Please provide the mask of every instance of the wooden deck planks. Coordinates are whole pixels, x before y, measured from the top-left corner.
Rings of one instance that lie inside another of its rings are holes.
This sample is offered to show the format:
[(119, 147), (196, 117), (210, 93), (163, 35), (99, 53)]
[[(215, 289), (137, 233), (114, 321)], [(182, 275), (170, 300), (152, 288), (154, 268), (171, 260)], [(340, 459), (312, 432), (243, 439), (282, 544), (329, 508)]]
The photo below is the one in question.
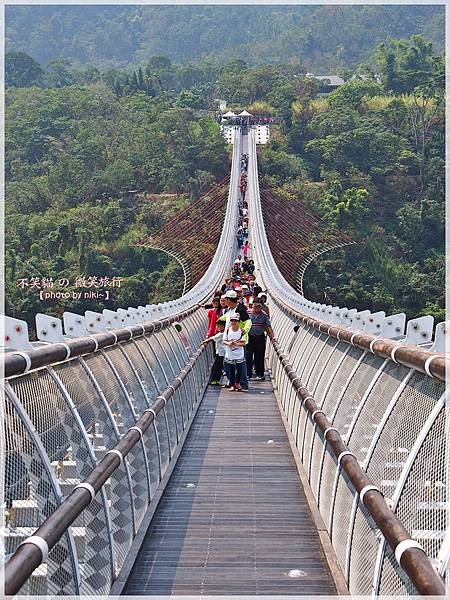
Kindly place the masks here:
[[(298, 475), (270, 382), (251, 383), (251, 391), (244, 393), (235, 393), (210, 387), (207, 391), (193, 423), (174, 471), (155, 514), (123, 592), (127, 595), (161, 595), (165, 594), (220, 595), (230, 594), (261, 595), (336, 595), (336, 590), (318, 538)], [(299, 569), (305, 573), (299, 578), (291, 578), (286, 574), (292, 569)]]

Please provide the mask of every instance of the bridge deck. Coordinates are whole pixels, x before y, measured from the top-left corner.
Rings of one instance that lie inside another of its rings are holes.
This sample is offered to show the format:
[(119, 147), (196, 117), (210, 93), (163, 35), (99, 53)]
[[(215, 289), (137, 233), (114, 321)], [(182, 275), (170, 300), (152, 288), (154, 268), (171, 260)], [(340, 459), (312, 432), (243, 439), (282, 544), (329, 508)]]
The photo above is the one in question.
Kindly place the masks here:
[[(244, 393), (235, 393), (210, 387), (205, 394), (173, 473), (152, 521), (123, 592), (128, 595), (193, 594), (280, 594), (335, 595), (336, 591), (300, 481), (270, 382), (251, 383), (251, 391)], [(303, 572), (298, 579), (286, 575), (293, 568)]]

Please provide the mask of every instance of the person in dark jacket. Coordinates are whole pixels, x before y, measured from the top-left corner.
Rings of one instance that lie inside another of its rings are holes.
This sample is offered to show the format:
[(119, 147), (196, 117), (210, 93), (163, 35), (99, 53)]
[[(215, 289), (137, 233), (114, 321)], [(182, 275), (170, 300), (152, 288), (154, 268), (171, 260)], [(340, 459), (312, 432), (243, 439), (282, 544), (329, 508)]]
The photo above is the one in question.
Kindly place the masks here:
[(255, 364), (256, 379), (259, 381), (264, 381), (264, 363), (266, 343), (266, 333), (271, 339), (275, 340), (269, 317), (262, 311), (260, 299), (254, 297), (252, 312), (250, 316), (252, 324), (249, 334), (246, 357), (248, 378), (252, 377), (253, 363)]

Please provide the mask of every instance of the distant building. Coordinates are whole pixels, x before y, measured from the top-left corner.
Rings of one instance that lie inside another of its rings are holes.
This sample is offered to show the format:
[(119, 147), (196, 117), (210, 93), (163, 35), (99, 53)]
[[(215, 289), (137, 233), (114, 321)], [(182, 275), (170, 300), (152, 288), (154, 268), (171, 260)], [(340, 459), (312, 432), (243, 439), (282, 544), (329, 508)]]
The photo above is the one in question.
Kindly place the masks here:
[(229, 144), (233, 144), (234, 143), (234, 139), (235, 131), (239, 129), (239, 127), (238, 126), (230, 125), (221, 125), (220, 130), (222, 135)]
[(221, 116), (221, 122), (224, 123), (225, 123), (237, 116), (236, 113), (232, 112), (233, 111), (229, 111), (227, 112)]
[(245, 133), (250, 127), (256, 131), (256, 140), (257, 144), (267, 144), (270, 139), (270, 123), (276, 123), (280, 120), (270, 117), (265, 117), (257, 115), (253, 115), (244, 109), (241, 113), (237, 114), (231, 111), (226, 112), (219, 117), (220, 129), (222, 135), (228, 143), (233, 144), (235, 131), (242, 127)]
[(227, 107), (227, 103), (225, 100), (219, 99), (212, 100), (218, 104), (219, 111), (221, 112), (225, 111)]
[(334, 75), (317, 76), (312, 73), (307, 73), (306, 76), (318, 80), (321, 84), (318, 95), (327, 95), (345, 83), (344, 79), (338, 76)]
[(234, 135), (235, 125), (230, 124), (230, 120), (237, 116), (233, 111), (229, 111), (222, 115), (220, 121), (221, 121), (220, 130), (222, 135), (226, 140), (229, 144), (233, 144), (234, 140)]
[(378, 74), (374, 74), (373, 76), (366, 74), (356, 74), (352, 75), (351, 80), (360, 79), (365, 81), (368, 80), (374, 80), (375, 82), (379, 84), (381, 83), (381, 79), (379, 75)]
[(268, 125), (258, 125), (254, 128), (256, 128), (256, 143), (259, 144), (267, 144), (270, 140), (270, 126)]

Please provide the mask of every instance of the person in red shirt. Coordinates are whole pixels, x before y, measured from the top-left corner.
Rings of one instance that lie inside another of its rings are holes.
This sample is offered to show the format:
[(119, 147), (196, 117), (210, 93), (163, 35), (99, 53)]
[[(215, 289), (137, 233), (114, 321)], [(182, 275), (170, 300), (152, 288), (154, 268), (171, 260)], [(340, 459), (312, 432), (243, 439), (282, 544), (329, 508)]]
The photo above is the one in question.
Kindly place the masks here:
[(207, 314), (208, 316), (208, 328), (207, 337), (212, 337), (216, 332), (216, 327), (217, 321), (222, 314), (222, 308), (220, 302), (220, 298), (216, 296), (213, 300), (213, 308), (209, 309)]

